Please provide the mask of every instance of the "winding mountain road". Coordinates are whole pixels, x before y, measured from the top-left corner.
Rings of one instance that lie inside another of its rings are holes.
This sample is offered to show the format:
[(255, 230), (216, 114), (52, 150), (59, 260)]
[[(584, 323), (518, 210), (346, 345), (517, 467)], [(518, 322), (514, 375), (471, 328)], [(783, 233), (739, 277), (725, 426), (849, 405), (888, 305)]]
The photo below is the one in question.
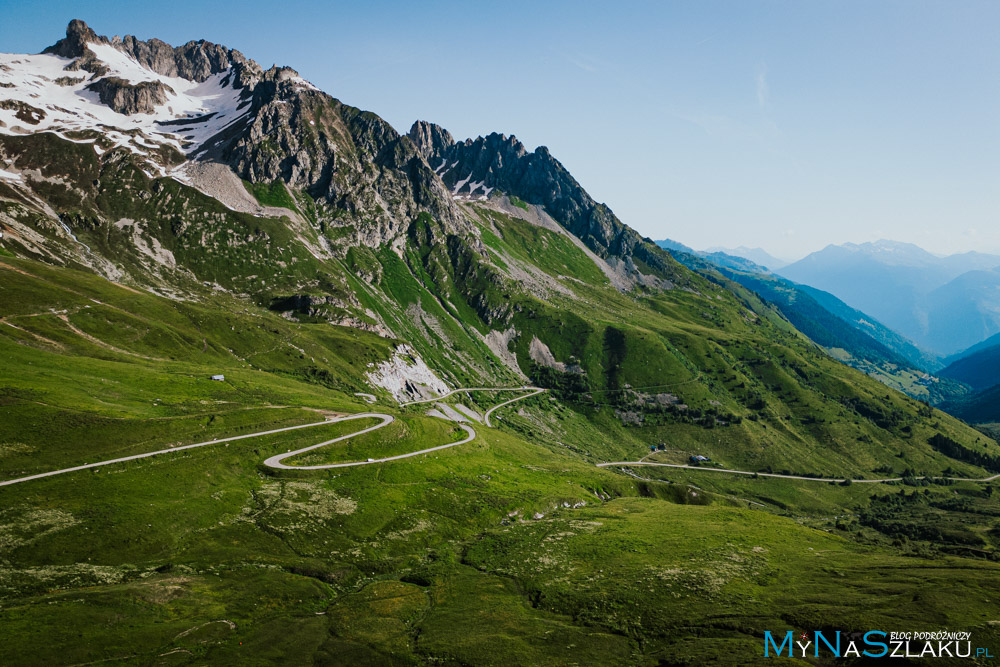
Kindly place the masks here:
[[(351, 467), (395, 461), (445, 449), (470, 442), (476, 437), (476, 432), (470, 425), (458, 424), (467, 434), (467, 438), (458, 441), (395, 456), (361, 461), (309, 466), (285, 465), (282, 461), (291, 457), (382, 428), (396, 421), (394, 417), (385, 413), (367, 412), (310, 423), (195, 443), (56, 470), (8, 480), (0, 481), (0, 487), (73, 472), (213, 445), (337, 423), (356, 419), (372, 418), (381, 419), (380, 423), (315, 445), (273, 456), (265, 460), (264, 464), (275, 469), (298, 470), (313, 470)], [(457, 389), (435, 398), (400, 403), (401, 407), (437, 401), (457, 393), (466, 393), (476, 391), (531, 391), (531, 393), (516, 397), (491, 408), (486, 414), (486, 426), (490, 426), (488, 415), (497, 409), (511, 403), (531, 397), (547, 390), (536, 387), (526, 386), (503, 388), (471, 388)]]
[[(612, 467), (653, 466), (737, 474), (742, 475), (821, 482), (844, 482), (846, 478), (823, 478), (749, 471), (688, 465), (684, 464), (673, 464), (643, 461), (621, 461), (615, 462), (598, 463), (596, 467)], [(1000, 478), (1000, 474), (980, 479), (970, 478), (922, 476), (914, 479), (943, 479), (955, 481), (988, 482)], [(852, 483), (882, 483), (903, 481), (901, 477), (895, 478), (871, 479), (851, 479)]]
[(296, 470), (315, 470), (350, 467), (388, 462), (412, 457), (445, 449), (470, 442), (476, 437), (476, 433), (469, 425), (461, 424), (457, 425), (466, 431), (467, 437), (462, 440), (416, 451), (388, 457), (363, 461), (315, 465), (284, 465), (282, 460), (369, 432), (379, 429), (395, 421), (392, 416), (379, 413), (364, 413), (343, 418), (335, 421), (340, 421), (368, 417), (380, 417), (384, 421), (371, 427), (320, 443), (297, 450), (273, 456), (264, 461), (264, 465), (275, 469)]
[(529, 394), (516, 397), (492, 407), (484, 413), (484, 422), (487, 427), (492, 427), (490, 420), (490, 415), (495, 411), (511, 403), (522, 400), (546, 391), (545, 389), (534, 387), (526, 387), (528, 386), (520, 388), (524, 390), (534, 390)]

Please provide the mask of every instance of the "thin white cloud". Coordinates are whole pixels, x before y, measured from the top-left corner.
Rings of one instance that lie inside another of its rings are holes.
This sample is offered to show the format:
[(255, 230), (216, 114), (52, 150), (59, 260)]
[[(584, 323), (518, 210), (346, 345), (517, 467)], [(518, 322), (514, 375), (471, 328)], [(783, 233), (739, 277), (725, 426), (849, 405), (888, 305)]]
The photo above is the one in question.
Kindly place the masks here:
[(769, 88), (767, 80), (767, 67), (765, 62), (758, 65), (755, 79), (756, 83), (756, 94), (758, 105), (762, 110), (767, 107), (769, 98)]
[(700, 113), (702, 112), (689, 113), (667, 110), (668, 114), (680, 120), (695, 125), (711, 137), (723, 137), (743, 139), (753, 138), (753, 134), (747, 126), (738, 123), (728, 116), (724, 114)]
[(576, 67), (588, 73), (596, 73), (606, 69), (606, 64), (600, 60), (586, 55), (569, 53), (556, 49), (552, 50), (562, 58)]

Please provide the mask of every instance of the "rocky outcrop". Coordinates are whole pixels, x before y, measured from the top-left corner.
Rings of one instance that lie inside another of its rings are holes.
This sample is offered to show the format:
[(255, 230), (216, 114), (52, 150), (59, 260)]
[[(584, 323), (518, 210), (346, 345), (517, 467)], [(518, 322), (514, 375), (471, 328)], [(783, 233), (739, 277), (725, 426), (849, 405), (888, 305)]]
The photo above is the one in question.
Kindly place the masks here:
[(440, 126), (426, 121), (416, 121), (411, 128), (408, 135), (425, 159), (429, 159), (433, 157), (442, 155), (456, 143), (449, 132)]
[(111, 42), (105, 37), (99, 36), (83, 21), (75, 19), (68, 24), (65, 37), (43, 51), (43, 53), (56, 55), (74, 60), (65, 69), (72, 71), (88, 71), (96, 78), (107, 74), (108, 68), (98, 61), (93, 51), (87, 48), (87, 44), (107, 44)]
[(151, 114), (155, 112), (157, 106), (166, 103), (168, 92), (173, 93), (172, 89), (158, 81), (147, 81), (136, 84), (132, 84), (122, 79), (114, 77), (105, 77), (87, 86), (87, 89), (98, 93), (101, 102), (119, 113), (130, 115), (142, 113)]
[(162, 75), (202, 82), (211, 76), (228, 70), (235, 59), (245, 61), (241, 54), (214, 43), (203, 41), (193, 41), (177, 48), (157, 39), (142, 41), (132, 36), (127, 36), (119, 40), (112, 41), (113, 45), (131, 56), (140, 64)]
[(69, 23), (65, 37), (42, 52), (76, 60), (69, 69), (90, 71), (99, 76), (103, 75), (92, 51), (87, 48), (87, 44), (109, 44), (132, 57), (140, 64), (159, 74), (201, 82), (214, 75), (233, 69), (242, 86), (248, 85), (254, 77), (259, 77), (262, 71), (260, 67), (237, 51), (204, 40), (188, 42), (182, 46), (174, 47), (158, 39), (140, 40), (133, 36), (108, 38), (97, 34), (83, 21), (76, 19)]
[(20, 120), (30, 125), (38, 125), (46, 116), (45, 112), (24, 102), (16, 100), (0, 100), (0, 109), (11, 110), (15, 112), (15, 117)]
[(365, 374), (371, 384), (386, 390), (398, 401), (418, 400), (447, 393), (449, 388), (427, 365), (409, 345), (401, 345), (396, 348), (391, 359), (379, 363)]
[(245, 57), (241, 52), (205, 40), (191, 41), (181, 46), (174, 47), (157, 39), (142, 41), (130, 35), (123, 38), (115, 38), (109, 43), (133, 58), (140, 64), (164, 76), (178, 77), (197, 82), (203, 82), (213, 75), (230, 71), (233, 78), (231, 82), (236, 88), (252, 88), (263, 75), (263, 69), (255, 62)]
[(83, 21), (76, 19), (69, 23), (66, 32), (66, 37), (58, 41), (53, 45), (45, 49), (43, 53), (56, 55), (65, 58), (82, 58), (87, 51), (86, 44), (91, 43), (109, 44), (108, 38), (99, 36)]
[(109, 68), (97, 58), (97, 57), (91, 50), (87, 49), (83, 51), (83, 55), (72, 62), (64, 68), (67, 71), (83, 71), (90, 72), (92, 80), (105, 75), (109, 72)]
[(507, 367), (524, 380), (528, 379), (519, 366), (516, 355), (510, 348), (511, 343), (519, 336), (519, 332), (513, 327), (509, 327), (508, 329), (503, 331), (491, 330), (483, 337), (485, 342), (490, 349)]
[(572, 363), (568, 364), (557, 360), (547, 345), (534, 335), (529, 346), (529, 355), (532, 360), (541, 366), (551, 368), (557, 371), (567, 373), (582, 374), (585, 372), (578, 363)]

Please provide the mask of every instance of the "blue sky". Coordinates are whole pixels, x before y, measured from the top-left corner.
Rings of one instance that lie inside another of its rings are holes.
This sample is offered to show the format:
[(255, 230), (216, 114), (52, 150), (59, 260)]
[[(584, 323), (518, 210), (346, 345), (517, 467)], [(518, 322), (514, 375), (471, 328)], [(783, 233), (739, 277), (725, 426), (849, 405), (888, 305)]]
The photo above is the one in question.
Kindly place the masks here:
[(607, 202), (623, 221), (655, 239), (670, 237), (693, 246), (761, 246), (779, 256), (797, 257), (830, 243), (886, 238), (914, 242), (934, 252), (1000, 251), (1000, 40), (1000, 3), (971, 0), (920, 1), (764, 0), (665, 2), (280, 2), (33, 2), (0, 0), (0, 51), (36, 52), (58, 39), (70, 18), (84, 18), (99, 34), (132, 34), (178, 43), (202, 38), (235, 48), (264, 65), (285, 64), (344, 102), (377, 112), (404, 133), (415, 118), (439, 122), (459, 139), (495, 131), (516, 135), (530, 148), (547, 145), (597, 200)]

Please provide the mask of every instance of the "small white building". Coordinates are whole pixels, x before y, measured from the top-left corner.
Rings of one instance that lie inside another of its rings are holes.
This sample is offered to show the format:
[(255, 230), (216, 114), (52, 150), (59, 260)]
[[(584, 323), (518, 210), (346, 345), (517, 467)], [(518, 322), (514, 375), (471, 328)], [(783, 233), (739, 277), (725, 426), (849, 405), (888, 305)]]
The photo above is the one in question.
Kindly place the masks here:
[(211, 375), (211, 380), (216, 381), (225, 381), (225, 376), (221, 374)]

